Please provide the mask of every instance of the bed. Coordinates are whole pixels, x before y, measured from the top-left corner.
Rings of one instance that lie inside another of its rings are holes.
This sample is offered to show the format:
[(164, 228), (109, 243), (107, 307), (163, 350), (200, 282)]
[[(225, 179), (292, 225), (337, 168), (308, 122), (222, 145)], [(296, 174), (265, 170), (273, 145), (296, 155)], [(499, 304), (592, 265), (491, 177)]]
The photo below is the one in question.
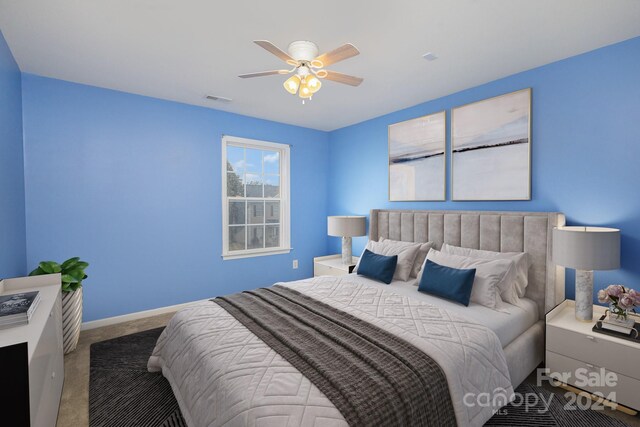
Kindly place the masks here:
[[(376, 241), (380, 238), (412, 242), (433, 242), (438, 249), (443, 243), (469, 248), (505, 252), (526, 252), (530, 255), (529, 284), (519, 307), (506, 304), (500, 312), (475, 304), (464, 307), (417, 291), (414, 283), (394, 282), (384, 285), (360, 276), (322, 277), (279, 284), (272, 289), (286, 290), (325, 304), (357, 321), (363, 321), (412, 344), (438, 363), (446, 379), (455, 425), (483, 425), (501, 405), (505, 405), (514, 390), (542, 361), (544, 350), (544, 315), (564, 299), (564, 270), (551, 261), (551, 236), (553, 227), (564, 225), (564, 216), (558, 213), (521, 212), (372, 210), (369, 219), (369, 238)], [(187, 424), (192, 426), (236, 425), (285, 426), (339, 426), (348, 424), (344, 415), (324, 393), (298, 369), (223, 308), (222, 302), (206, 301), (177, 312), (160, 337), (148, 365), (150, 371), (161, 371), (170, 383)], [(492, 402), (487, 405), (470, 405), (464, 400), (467, 395), (476, 395), (487, 392)]]

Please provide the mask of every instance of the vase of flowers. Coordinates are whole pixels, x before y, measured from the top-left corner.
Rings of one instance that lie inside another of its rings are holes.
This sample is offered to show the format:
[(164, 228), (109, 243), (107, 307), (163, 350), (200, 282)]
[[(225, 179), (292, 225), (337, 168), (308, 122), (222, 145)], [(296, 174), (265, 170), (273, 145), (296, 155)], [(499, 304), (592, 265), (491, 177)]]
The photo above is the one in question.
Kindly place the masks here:
[(609, 320), (615, 322), (625, 324), (629, 323), (628, 315), (631, 311), (635, 312), (635, 307), (640, 307), (640, 292), (633, 289), (626, 288), (622, 285), (614, 284), (598, 292), (598, 301), (601, 303), (609, 303)]

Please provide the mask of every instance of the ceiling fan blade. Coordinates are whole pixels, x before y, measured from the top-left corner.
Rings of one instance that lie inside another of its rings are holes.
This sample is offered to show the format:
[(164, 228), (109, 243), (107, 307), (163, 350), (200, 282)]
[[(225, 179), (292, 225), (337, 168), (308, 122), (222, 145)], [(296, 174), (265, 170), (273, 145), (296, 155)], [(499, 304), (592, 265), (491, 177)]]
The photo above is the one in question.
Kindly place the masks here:
[(353, 86), (359, 86), (364, 79), (362, 78), (349, 75), (333, 71), (326, 70), (326, 76), (323, 78), (325, 79)]
[(290, 73), (290, 70), (272, 70), (270, 71), (266, 71), (253, 73), (243, 74), (238, 76), (238, 77), (243, 78), (248, 78), (266, 76), (278, 74), (286, 74)]
[(295, 66), (299, 65), (297, 61), (288, 54), (280, 49), (269, 41), (265, 40), (254, 40), (254, 43), (260, 46), (271, 53), (287, 63), (291, 65)]
[(323, 54), (317, 57), (314, 61), (319, 61), (322, 63), (322, 67), (325, 67), (340, 61), (350, 58), (359, 54), (360, 52), (356, 47), (349, 43), (347, 43), (329, 52)]

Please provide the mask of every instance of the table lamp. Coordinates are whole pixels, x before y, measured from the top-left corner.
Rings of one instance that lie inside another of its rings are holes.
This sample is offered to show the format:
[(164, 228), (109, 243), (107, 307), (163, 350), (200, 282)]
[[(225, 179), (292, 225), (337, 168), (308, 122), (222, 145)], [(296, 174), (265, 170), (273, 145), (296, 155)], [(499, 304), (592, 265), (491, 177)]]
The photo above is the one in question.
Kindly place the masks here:
[(346, 265), (352, 264), (352, 237), (361, 236), (366, 235), (366, 224), (364, 216), (328, 216), (328, 235), (342, 237), (342, 263)]
[(612, 228), (566, 226), (553, 229), (553, 262), (561, 266), (576, 269), (575, 298), (575, 316), (578, 321), (591, 321), (593, 317), (593, 270), (608, 270), (620, 268), (620, 230)]

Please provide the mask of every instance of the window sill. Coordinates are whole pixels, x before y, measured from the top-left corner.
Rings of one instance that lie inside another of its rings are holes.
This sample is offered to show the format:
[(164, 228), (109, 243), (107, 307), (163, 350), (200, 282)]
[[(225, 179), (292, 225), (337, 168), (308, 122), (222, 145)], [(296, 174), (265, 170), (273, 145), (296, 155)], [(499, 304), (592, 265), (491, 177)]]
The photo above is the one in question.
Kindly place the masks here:
[(269, 250), (245, 251), (238, 253), (227, 253), (222, 255), (223, 260), (229, 260), (247, 258), (263, 256), (285, 254), (289, 253), (293, 248), (275, 248), (277, 249)]

